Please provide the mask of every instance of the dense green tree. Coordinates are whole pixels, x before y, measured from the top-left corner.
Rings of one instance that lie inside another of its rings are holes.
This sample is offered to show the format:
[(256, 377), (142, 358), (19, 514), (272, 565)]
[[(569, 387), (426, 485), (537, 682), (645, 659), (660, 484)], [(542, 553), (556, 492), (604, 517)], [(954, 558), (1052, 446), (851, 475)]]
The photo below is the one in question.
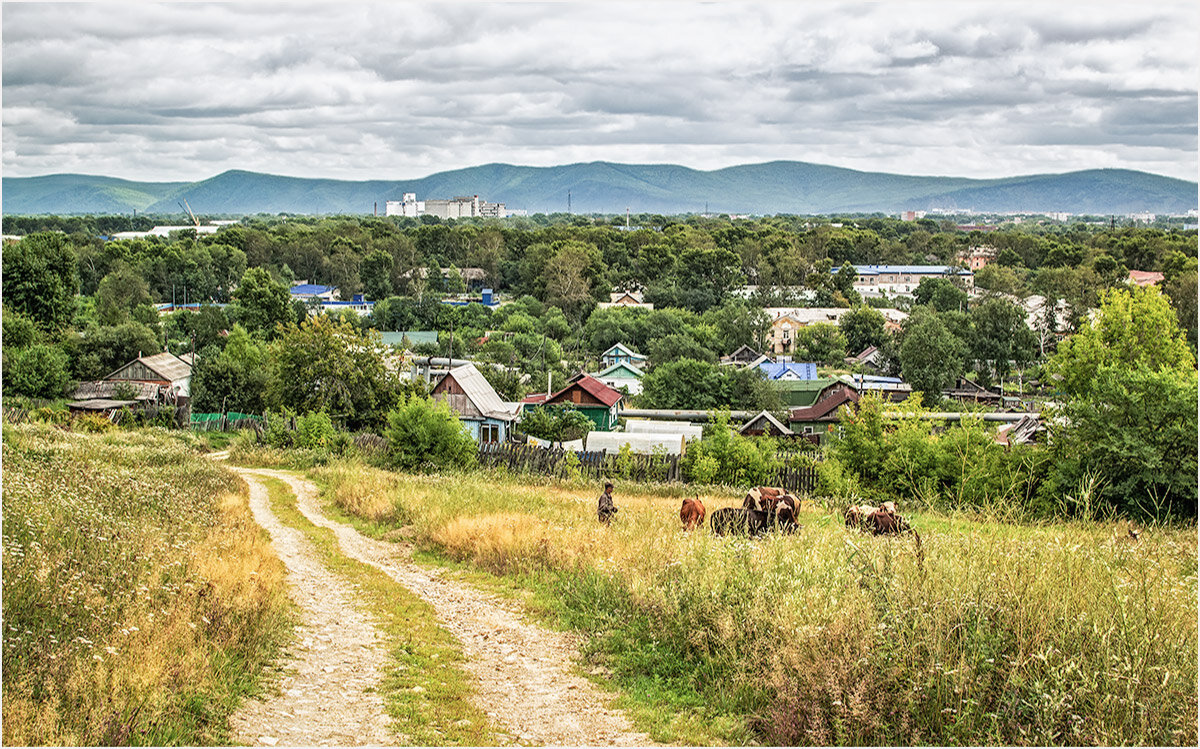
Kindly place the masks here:
[(348, 429), (381, 428), (388, 411), (395, 405), (399, 396), (399, 385), (395, 374), (384, 365), (385, 348), (375, 332), (360, 333), (347, 324), (319, 316), (284, 329), (273, 349), (273, 357), (279, 370), (274, 385), (274, 402), (298, 412), (323, 411)]
[(916, 304), (931, 306), (939, 312), (958, 311), (966, 311), (968, 304), (968, 295), (948, 278), (939, 277), (935, 278), (922, 278), (913, 294)]
[(274, 280), (267, 271), (261, 268), (249, 268), (243, 277), (235, 295), (235, 303), (230, 309), (231, 316), (250, 332), (270, 338), (274, 337), (277, 325), (292, 323), (296, 318), (296, 313), (292, 306), (289, 290), (285, 285)]
[(96, 313), (98, 321), (104, 325), (118, 325), (131, 319), (134, 309), (140, 305), (148, 305), (152, 302), (147, 284), (144, 279), (125, 263), (119, 263), (100, 281), (96, 294)]
[(31, 316), (5, 307), (0, 316), (0, 322), (2, 322), (2, 337), (3, 345), (6, 350), (10, 348), (14, 349), (27, 347), (40, 342), (41, 334), (37, 324)]
[(1171, 277), (1166, 277), (1166, 271), (1164, 271), (1165, 280), (1162, 286), (1163, 291), (1169, 298), (1176, 311), (1180, 326), (1185, 332), (1194, 354), (1197, 348), (1197, 258), (1187, 258), (1177, 269), (1172, 268)]
[(13, 348), (6, 345), (3, 370), (3, 393), (7, 396), (18, 395), (46, 399), (62, 398), (70, 386), (69, 365), (67, 355), (57, 346), (35, 344), (22, 348)]
[(941, 390), (954, 384), (963, 371), (964, 346), (961, 340), (951, 332), (938, 314), (928, 307), (917, 307), (904, 323), (899, 355), (902, 376), (915, 390), (926, 394), (925, 402), (932, 402), (941, 397)]
[(1032, 360), (1036, 354), (1037, 341), (1033, 331), (1026, 325), (1024, 311), (1007, 300), (994, 298), (983, 301), (971, 310), (972, 333), (967, 339), (969, 357), (979, 363), (984, 381), (990, 383), (992, 374), (1000, 378), (1006, 377), (1011, 368), (1010, 361), (1023, 364)]
[(576, 409), (568, 406), (551, 404), (537, 407), (525, 414), (520, 422), (519, 429), (526, 434), (540, 439), (556, 442), (575, 440), (585, 437), (594, 425), (591, 419)]
[(689, 409), (708, 410), (731, 407), (735, 409), (760, 410), (780, 410), (780, 395), (763, 378), (761, 370), (755, 369), (724, 367), (711, 363), (687, 359), (681, 359), (655, 367), (644, 379), (642, 401), (649, 408)]
[(649, 352), (650, 362), (655, 366), (682, 359), (689, 359), (706, 362), (717, 363), (717, 357), (715, 353), (701, 345), (691, 336), (680, 334), (673, 334), (654, 339), (650, 346)]
[(387, 415), (386, 438), (388, 442), (388, 458), (393, 467), (406, 471), (421, 471), (471, 468), (477, 460), (477, 447), (466, 428), (445, 402), (437, 402), (415, 395), (407, 398)]
[(79, 287), (78, 269), (74, 252), (64, 236), (48, 232), (28, 235), (14, 244), (6, 246), (2, 254), (4, 303), (7, 308), (28, 315), (45, 331), (61, 331), (69, 325), (74, 311), (75, 295)]
[(193, 372), (191, 390), (194, 411), (205, 413), (232, 411), (243, 413), (261, 414), (266, 410), (268, 393), (273, 379), (272, 365), (266, 345), (253, 339), (242, 326), (235, 324), (229, 334), (226, 345), (219, 355), (199, 358)]
[(812, 362), (834, 366), (842, 366), (847, 353), (846, 339), (836, 324), (818, 322), (803, 327), (796, 332), (796, 344), (797, 358)]
[(392, 254), (384, 250), (374, 250), (363, 259), (360, 270), (364, 294), (368, 300), (378, 301), (389, 297), (393, 292), (392, 274), (394, 263)]
[(164, 346), (154, 331), (140, 323), (131, 321), (115, 326), (93, 326), (67, 340), (66, 347), (76, 379), (87, 381), (99, 379), (141, 356), (150, 356), (161, 352)]
[(885, 325), (886, 321), (882, 313), (877, 310), (864, 305), (860, 305), (843, 314), (837, 323), (846, 341), (845, 348), (848, 354), (856, 356), (870, 346), (879, 346), (887, 335)]
[(1163, 520), (1168, 517), (1195, 518), (1197, 511), (1197, 379), (1195, 370), (1188, 367), (1155, 367), (1142, 360), (1131, 364), (1102, 364), (1090, 382), (1086, 396), (1069, 401), (1064, 410), (1065, 422), (1053, 444), (1056, 458), (1057, 490), (1078, 497), (1093, 484), (1098, 499), (1127, 516)]
[(1150, 372), (1195, 370), (1195, 358), (1177, 322), (1178, 318), (1165, 296), (1155, 286), (1115, 289), (1103, 295), (1100, 309), (1093, 319), (1083, 324), (1077, 333), (1060, 343), (1056, 354), (1050, 363), (1051, 370), (1062, 378), (1061, 387), (1068, 394), (1077, 397), (1088, 397), (1093, 383), (1103, 368), (1145, 366)]
[(1016, 270), (997, 263), (991, 263), (975, 272), (974, 281), (976, 288), (988, 291), (1019, 296), (1024, 288), (1024, 282)]

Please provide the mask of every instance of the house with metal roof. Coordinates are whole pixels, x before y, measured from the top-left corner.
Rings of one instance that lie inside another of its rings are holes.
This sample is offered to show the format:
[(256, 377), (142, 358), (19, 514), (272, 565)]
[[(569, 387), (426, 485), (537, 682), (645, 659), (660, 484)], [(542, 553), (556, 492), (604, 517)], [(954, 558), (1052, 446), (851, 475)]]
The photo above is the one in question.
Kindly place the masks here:
[(307, 301), (315, 299), (324, 302), (331, 302), (336, 299), (338, 288), (334, 286), (307, 284), (298, 284), (291, 287), (290, 294), (292, 298)]
[(431, 399), (446, 402), (459, 416), (477, 442), (503, 442), (508, 440), (513, 423), (517, 421), (522, 410), (522, 404), (503, 401), (483, 375), (473, 364), (469, 363), (452, 369), (444, 375), (431, 392)]
[(762, 362), (756, 367), (763, 372), (765, 377), (768, 381), (787, 380), (814, 380), (818, 379), (817, 367), (815, 363), (783, 361), (777, 362)]
[(167, 395), (176, 398), (190, 398), (190, 380), (192, 372), (192, 366), (181, 358), (169, 352), (163, 352), (152, 356), (142, 356), (112, 372), (103, 379), (110, 382), (127, 381), (134, 383), (148, 383), (156, 385), (165, 390)]
[(646, 375), (639, 367), (627, 362), (620, 362), (591, 375), (606, 385), (617, 390), (624, 388), (630, 395), (636, 395), (642, 392), (642, 378)]
[(839, 421), (838, 410), (843, 405), (857, 403), (860, 397), (859, 392), (844, 382), (836, 381), (824, 388), (814, 405), (791, 409), (788, 418), (789, 426), (793, 433), (819, 443), (824, 442), (830, 427)]
[(617, 423), (619, 410), (624, 395), (589, 374), (579, 373), (572, 378), (568, 386), (552, 394), (540, 393), (531, 394), (522, 401), (528, 407), (535, 407), (541, 405), (567, 405), (583, 413), (595, 424), (595, 430), (604, 431), (611, 431)]
[(609, 368), (616, 364), (624, 363), (632, 364), (640, 369), (644, 368), (648, 362), (648, 357), (634, 351), (629, 347), (621, 343), (617, 343), (612, 346), (601, 355), (602, 368)]

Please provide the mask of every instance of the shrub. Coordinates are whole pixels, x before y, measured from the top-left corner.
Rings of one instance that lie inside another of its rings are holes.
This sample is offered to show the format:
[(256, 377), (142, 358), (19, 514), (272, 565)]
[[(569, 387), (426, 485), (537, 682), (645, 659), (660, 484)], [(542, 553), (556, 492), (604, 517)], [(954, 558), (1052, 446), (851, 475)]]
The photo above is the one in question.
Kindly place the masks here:
[(3, 371), (3, 391), (5, 395), (24, 395), (36, 398), (54, 399), (62, 397), (70, 385), (69, 364), (67, 355), (58, 347), (40, 344), (35, 344), (22, 349), (9, 349), (5, 351)]
[(337, 436), (337, 432), (328, 414), (322, 411), (311, 412), (297, 419), (295, 439), (296, 446), (305, 449), (329, 450), (333, 447)]
[(388, 456), (390, 465), (403, 470), (423, 470), (473, 467), (477, 460), (476, 444), (465, 427), (445, 402), (437, 402), (417, 396), (412, 396), (388, 414), (388, 427), (385, 435), (388, 442)]

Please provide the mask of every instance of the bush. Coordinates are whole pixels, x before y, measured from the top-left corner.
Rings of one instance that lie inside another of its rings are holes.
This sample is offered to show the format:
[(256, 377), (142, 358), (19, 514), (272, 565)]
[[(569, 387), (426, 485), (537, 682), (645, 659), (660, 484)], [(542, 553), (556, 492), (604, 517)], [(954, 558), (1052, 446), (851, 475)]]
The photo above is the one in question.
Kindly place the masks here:
[(695, 483), (716, 483), (734, 486), (751, 486), (769, 483), (772, 474), (781, 467), (782, 463), (776, 456), (776, 446), (771, 438), (748, 438), (732, 432), (729, 426), (730, 413), (726, 410), (713, 413), (705, 430), (705, 440), (690, 442), (683, 463), (684, 480)]
[(388, 460), (391, 465), (402, 470), (417, 471), (473, 467), (477, 461), (477, 447), (466, 428), (445, 402), (437, 402), (417, 396), (412, 396), (388, 414), (388, 426), (385, 436), (388, 442)]
[(5, 351), (3, 374), (3, 395), (24, 395), (36, 398), (55, 399), (63, 396), (70, 385), (69, 364), (67, 355), (57, 347), (39, 344), (35, 344), (22, 349), (9, 349)]

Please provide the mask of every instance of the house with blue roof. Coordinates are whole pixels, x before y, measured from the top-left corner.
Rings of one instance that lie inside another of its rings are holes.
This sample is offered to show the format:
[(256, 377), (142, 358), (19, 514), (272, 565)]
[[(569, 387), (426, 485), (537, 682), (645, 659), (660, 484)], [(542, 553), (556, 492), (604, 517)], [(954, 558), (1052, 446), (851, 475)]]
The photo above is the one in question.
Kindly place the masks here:
[(294, 285), (290, 290), (291, 298), (305, 301), (309, 301), (315, 299), (325, 302), (330, 302), (336, 300), (338, 289), (336, 286), (303, 283)]
[(765, 378), (770, 381), (786, 380), (790, 381), (803, 380), (818, 380), (817, 368), (816, 363), (783, 361), (778, 362), (764, 361), (757, 365), (757, 368), (764, 372)]

